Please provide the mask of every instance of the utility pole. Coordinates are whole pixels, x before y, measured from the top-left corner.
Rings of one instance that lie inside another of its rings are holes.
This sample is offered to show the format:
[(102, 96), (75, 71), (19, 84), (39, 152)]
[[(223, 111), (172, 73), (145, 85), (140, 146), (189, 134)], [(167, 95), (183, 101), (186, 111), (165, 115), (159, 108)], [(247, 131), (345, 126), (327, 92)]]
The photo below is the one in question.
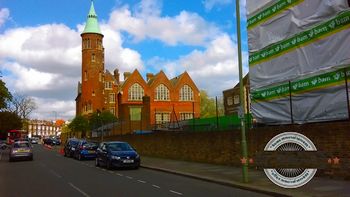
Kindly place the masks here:
[(241, 39), (240, 18), (240, 6), (239, 1), (241, 0), (236, 0), (236, 12), (237, 40), (238, 56), (239, 74), (240, 94), (240, 107), (242, 111), (241, 122), (241, 137), (242, 158), (242, 170), (243, 182), (247, 183), (248, 181), (248, 154), (247, 147), (245, 121), (245, 103), (244, 94), (243, 87), (244, 89), (243, 82), (243, 73), (242, 58)]

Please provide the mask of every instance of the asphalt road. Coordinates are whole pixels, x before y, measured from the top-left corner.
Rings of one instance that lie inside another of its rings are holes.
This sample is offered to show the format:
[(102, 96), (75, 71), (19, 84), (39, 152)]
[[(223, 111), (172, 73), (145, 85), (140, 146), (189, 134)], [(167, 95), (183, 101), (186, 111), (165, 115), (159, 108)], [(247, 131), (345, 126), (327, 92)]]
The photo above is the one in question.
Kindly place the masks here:
[(200, 197), (211, 196), (215, 197), (228, 196), (242, 196), (252, 197), (265, 195), (208, 182), (158, 171), (141, 168), (137, 170), (132, 170), (122, 169), (109, 171), (104, 168), (94, 167), (94, 160), (86, 161), (78, 161), (70, 158), (66, 158), (61, 155), (55, 150), (49, 150), (40, 145), (34, 145), (34, 161), (28, 161), (8, 162), (8, 151), (0, 151), (0, 197), (31, 197), (44, 197), (67, 196), (78, 197), (100, 197), (105, 196), (132, 197), (153, 196), (151, 197), (174, 196), (183, 196)]

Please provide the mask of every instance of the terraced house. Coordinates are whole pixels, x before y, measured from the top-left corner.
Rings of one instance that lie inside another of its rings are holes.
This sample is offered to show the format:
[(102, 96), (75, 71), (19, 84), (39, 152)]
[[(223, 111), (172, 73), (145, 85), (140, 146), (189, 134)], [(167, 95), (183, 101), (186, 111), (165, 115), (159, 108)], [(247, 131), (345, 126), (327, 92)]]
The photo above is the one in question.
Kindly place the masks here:
[[(82, 39), (82, 80), (78, 84), (78, 94), (76, 98), (76, 114), (87, 115), (92, 114), (93, 112), (109, 110), (120, 120), (130, 122), (129, 125), (138, 124), (140, 129), (147, 127), (151, 125), (165, 123), (174, 120), (182, 120), (200, 117), (200, 94), (197, 87), (187, 72), (185, 72), (178, 76), (172, 79), (168, 79), (164, 72), (160, 71), (156, 74), (146, 73), (147, 80), (143, 78), (138, 70), (123, 73), (123, 80), (120, 79), (120, 74), (118, 69), (113, 70), (113, 74), (104, 68), (104, 58), (103, 35), (99, 27), (97, 17), (92, 2), (85, 28), (81, 35)], [(131, 125), (128, 130), (132, 130)]]

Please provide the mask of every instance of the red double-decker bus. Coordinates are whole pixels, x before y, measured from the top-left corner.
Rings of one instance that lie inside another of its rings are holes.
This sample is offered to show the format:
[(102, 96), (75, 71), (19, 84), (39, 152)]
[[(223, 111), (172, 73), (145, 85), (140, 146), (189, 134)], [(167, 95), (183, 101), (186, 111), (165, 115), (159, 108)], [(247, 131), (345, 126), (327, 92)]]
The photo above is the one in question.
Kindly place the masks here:
[(13, 144), (15, 141), (16, 140), (23, 138), (23, 132), (20, 130), (11, 130), (7, 132), (7, 143), (9, 144)]

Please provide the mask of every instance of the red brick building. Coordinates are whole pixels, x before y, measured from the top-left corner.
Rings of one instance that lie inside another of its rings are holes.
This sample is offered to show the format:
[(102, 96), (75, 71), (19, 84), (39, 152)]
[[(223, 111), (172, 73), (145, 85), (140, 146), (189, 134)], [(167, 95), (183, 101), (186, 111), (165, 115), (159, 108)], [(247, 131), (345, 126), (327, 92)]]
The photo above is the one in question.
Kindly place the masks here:
[(76, 98), (76, 114), (87, 115), (97, 111), (102, 111), (109, 110), (119, 119), (131, 122), (137, 121), (142, 122), (140, 127), (150, 125), (179, 120), (189, 119), (194, 117), (198, 118), (200, 114), (200, 96), (199, 91), (195, 84), (186, 71), (173, 79), (168, 79), (162, 70), (155, 75), (148, 72), (146, 81), (137, 70), (123, 73), (124, 77), (122, 82), (120, 79), (120, 74), (117, 68), (113, 73), (104, 70), (104, 58), (103, 35), (100, 30), (93, 4), (92, 3), (85, 28), (81, 35), (82, 39), (82, 80), (78, 85), (78, 94)]

